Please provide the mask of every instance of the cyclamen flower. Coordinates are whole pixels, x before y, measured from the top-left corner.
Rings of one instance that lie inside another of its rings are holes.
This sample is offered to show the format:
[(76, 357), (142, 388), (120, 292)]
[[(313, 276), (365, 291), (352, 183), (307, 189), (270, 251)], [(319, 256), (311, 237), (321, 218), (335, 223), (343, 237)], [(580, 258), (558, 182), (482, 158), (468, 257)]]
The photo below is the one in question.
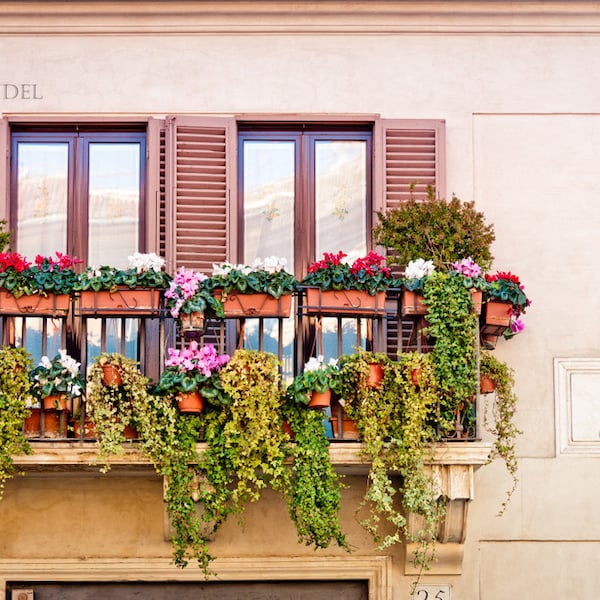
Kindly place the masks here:
[(203, 273), (181, 267), (176, 274), (170, 283), (170, 287), (165, 292), (165, 297), (176, 300), (175, 306), (170, 309), (171, 315), (175, 318), (179, 317), (179, 312), (185, 300), (192, 298), (198, 290), (201, 282), (208, 278)]
[(364, 270), (368, 275), (373, 276), (377, 273), (381, 272), (388, 277), (390, 276), (390, 270), (382, 263), (385, 261), (385, 257), (371, 250), (366, 257), (358, 258), (354, 261), (350, 268), (350, 272), (357, 275), (360, 271)]
[(344, 251), (339, 251), (337, 254), (325, 252), (323, 254), (323, 259), (313, 262), (307, 269), (308, 273), (314, 273), (320, 270), (326, 270), (331, 267), (339, 266), (347, 255)]
[(517, 318), (518, 319), (511, 319), (510, 323), (510, 327), (513, 334), (517, 334), (523, 331), (525, 326), (522, 320)]
[(60, 364), (74, 377), (78, 375), (81, 364), (67, 354), (66, 350), (62, 349), (59, 349), (60, 360)]
[(304, 367), (304, 371), (308, 372), (320, 370), (324, 370), (328, 367), (337, 367), (337, 359), (331, 358), (328, 363), (324, 362), (324, 355), (318, 355), (318, 357), (312, 357), (305, 363)]
[(481, 269), (477, 263), (473, 261), (471, 257), (468, 257), (452, 264), (453, 269), (458, 273), (462, 274), (466, 277), (477, 277), (481, 275)]
[(266, 271), (270, 273), (276, 273), (284, 270), (287, 263), (287, 259), (274, 256), (269, 256), (264, 259), (264, 261), (259, 258), (256, 259), (253, 264), (253, 270), (262, 270)]
[(165, 260), (157, 255), (156, 253), (143, 253), (135, 252), (134, 254), (128, 257), (130, 267), (136, 269), (138, 274), (152, 270), (159, 273), (165, 264)]
[(422, 279), (423, 277), (431, 275), (434, 271), (435, 267), (432, 260), (425, 261), (423, 258), (418, 258), (418, 259), (410, 261), (407, 266), (404, 274), (407, 279)]
[(209, 377), (223, 366), (229, 362), (230, 358), (228, 354), (218, 355), (215, 348), (212, 344), (208, 344), (200, 348), (196, 341), (192, 340), (187, 348), (180, 349), (172, 348), (167, 348), (168, 357), (165, 361), (165, 367), (177, 367), (181, 371), (188, 371), (197, 370), (201, 371), (204, 376)]

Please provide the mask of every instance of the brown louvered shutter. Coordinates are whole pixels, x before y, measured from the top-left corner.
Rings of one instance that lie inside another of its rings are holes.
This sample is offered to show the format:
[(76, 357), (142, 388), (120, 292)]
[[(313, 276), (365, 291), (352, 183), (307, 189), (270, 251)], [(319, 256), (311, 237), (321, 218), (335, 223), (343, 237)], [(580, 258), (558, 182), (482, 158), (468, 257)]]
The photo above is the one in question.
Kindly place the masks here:
[(236, 180), (236, 138), (235, 121), (231, 118), (195, 117), (168, 117), (166, 124), (166, 224), (165, 240), (168, 271), (172, 272), (183, 266), (208, 273), (212, 272), (212, 265), (237, 255), (236, 214), (232, 209), (236, 204), (235, 184)]
[[(373, 220), (376, 224), (378, 210), (384, 212), (399, 205), (410, 198), (423, 199), (427, 198), (428, 188), (433, 187), (437, 197), (445, 197), (445, 123), (441, 120), (390, 120), (382, 119), (375, 123), (375, 171), (373, 205), (374, 211)], [(419, 339), (415, 321), (410, 319), (399, 320), (390, 316), (387, 321), (387, 337), (386, 344), (388, 354), (393, 357), (398, 350), (403, 351), (414, 350), (418, 347), (422, 349), (423, 339)], [(399, 337), (399, 328), (402, 333)]]
[(374, 207), (375, 211), (384, 210), (397, 206), (403, 201), (411, 198), (411, 187), (413, 198), (426, 198), (428, 186), (434, 186), (436, 196), (445, 197), (445, 166), (444, 162), (445, 140), (445, 122), (441, 120), (393, 120), (383, 119), (376, 122), (375, 131), (375, 162)]

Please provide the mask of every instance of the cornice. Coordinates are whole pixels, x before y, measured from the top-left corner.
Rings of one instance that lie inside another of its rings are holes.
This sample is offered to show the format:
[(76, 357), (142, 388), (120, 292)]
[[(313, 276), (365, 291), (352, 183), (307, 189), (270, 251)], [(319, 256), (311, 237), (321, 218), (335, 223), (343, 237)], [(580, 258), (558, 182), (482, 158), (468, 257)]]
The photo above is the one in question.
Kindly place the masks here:
[(228, 34), (527, 34), (563, 34), (600, 33), (600, 1), (558, 0), (511, 2), (496, 0), (479, 1), (469, 0), (408, 1), (386, 0), (358, 1), (324, 0), (316, 1), (230, 0), (218, 1), (200, 0), (166, 1), (146, 0), (113, 1), (101, 0), (63, 2), (6, 0), (0, 4), (0, 35), (167, 35), (186, 34), (205, 35)]

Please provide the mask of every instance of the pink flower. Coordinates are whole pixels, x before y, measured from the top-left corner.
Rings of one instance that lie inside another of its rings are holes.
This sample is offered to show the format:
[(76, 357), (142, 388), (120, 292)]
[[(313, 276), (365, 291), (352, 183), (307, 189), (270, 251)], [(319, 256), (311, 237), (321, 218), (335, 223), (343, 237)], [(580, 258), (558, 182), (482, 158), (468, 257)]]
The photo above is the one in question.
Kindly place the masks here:
[(511, 319), (510, 323), (510, 327), (513, 334), (517, 334), (523, 331), (525, 326), (522, 320), (517, 318), (518, 319)]
[(467, 277), (477, 277), (481, 275), (481, 269), (478, 264), (471, 259), (471, 257), (468, 257), (452, 264), (452, 266), (456, 272), (461, 274)]

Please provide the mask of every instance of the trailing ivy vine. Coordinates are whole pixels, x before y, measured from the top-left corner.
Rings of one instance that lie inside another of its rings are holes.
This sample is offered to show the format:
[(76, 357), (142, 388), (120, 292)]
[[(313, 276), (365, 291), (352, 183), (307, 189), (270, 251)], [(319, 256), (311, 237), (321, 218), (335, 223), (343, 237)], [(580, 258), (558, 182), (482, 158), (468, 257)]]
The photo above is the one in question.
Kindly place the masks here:
[(30, 413), (27, 404), (29, 397), (30, 383), (28, 373), (32, 366), (32, 359), (28, 352), (22, 348), (7, 347), (0, 348), (0, 499), (2, 499), (5, 482), (19, 471), (15, 466), (13, 456), (17, 454), (31, 454), (31, 447), (23, 432), (23, 421)]
[(516, 456), (515, 444), (517, 436), (522, 433), (515, 425), (514, 420), (518, 399), (514, 391), (514, 371), (506, 364), (488, 352), (482, 352), (480, 359), (480, 370), (482, 375), (486, 375), (495, 383), (495, 390), (490, 404), (486, 399), (483, 423), (485, 428), (494, 435), (494, 439), (488, 463), (498, 457), (503, 460), (512, 479), (512, 484), (500, 509), (499, 515), (503, 514), (516, 488), (518, 481), (518, 460)]
[[(361, 523), (382, 549), (405, 540), (418, 544), (414, 559), (416, 565), (426, 566), (444, 513), (444, 504), (438, 501), (439, 493), (426, 465), (431, 441), (436, 437), (431, 423), (437, 400), (437, 388), (434, 370), (428, 355), (413, 353), (401, 354), (397, 363), (393, 362), (384, 355), (360, 352), (341, 359), (339, 391), (344, 400), (344, 407), (348, 415), (355, 420), (362, 437), (362, 454), (371, 464), (369, 475), (369, 486), (356, 515), (366, 511), (367, 515), (360, 518)], [(380, 386), (368, 386), (368, 368), (371, 362), (378, 362), (384, 366), (384, 376)], [(424, 524), (417, 532), (410, 528), (408, 515), (412, 512), (421, 517)]]
[[(477, 330), (478, 323), (469, 289), (464, 284), (464, 278), (451, 273), (434, 272), (427, 278), (423, 291), (425, 302), (428, 308), (426, 334), (434, 338), (434, 346), (431, 355), (439, 391), (439, 405), (437, 418), (440, 435), (460, 435), (461, 431), (474, 425), (474, 412), (473, 399), (478, 381), (477, 376)], [(461, 419), (466, 414), (466, 420)]]

